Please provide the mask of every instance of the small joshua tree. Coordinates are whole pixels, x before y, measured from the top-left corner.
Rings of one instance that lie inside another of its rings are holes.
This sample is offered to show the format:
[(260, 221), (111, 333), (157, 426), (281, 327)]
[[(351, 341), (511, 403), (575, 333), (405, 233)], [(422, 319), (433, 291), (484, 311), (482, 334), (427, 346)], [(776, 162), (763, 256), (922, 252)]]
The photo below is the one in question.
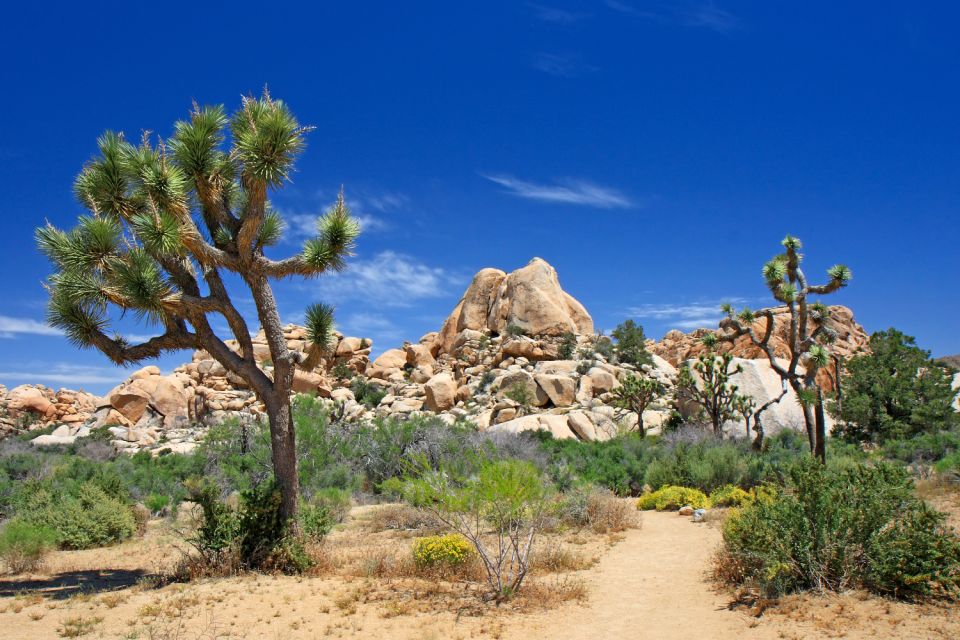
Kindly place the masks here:
[[(244, 98), (240, 110), (228, 118), (223, 107), (195, 107), (188, 120), (176, 122), (173, 138), (152, 143), (146, 134), (138, 147), (128, 143), (121, 134), (107, 132), (98, 140), (99, 156), (87, 163), (74, 183), (78, 199), (89, 211), (72, 231), (62, 231), (48, 224), (37, 231), (38, 244), (57, 270), (49, 279), (48, 321), (79, 346), (97, 348), (118, 364), (133, 364), (175, 349), (201, 349), (250, 386), (264, 404), (269, 421), (274, 472), (281, 495), (280, 517), (294, 522), (298, 498), (298, 474), (290, 395), (296, 368), (314, 369), (328, 348), (333, 326), (332, 307), (312, 304), (305, 312), (312, 349), (304, 360), (287, 346), (270, 280), (296, 276), (309, 277), (343, 269), (360, 229), (340, 195), (334, 207), (317, 222), (317, 236), (306, 241), (299, 253), (279, 261), (267, 257), (264, 250), (282, 238), (283, 220), (270, 206), (268, 195), (287, 181), (307, 134), (284, 103), (264, 94), (261, 99)], [(272, 371), (267, 372), (256, 362), (249, 327), (229, 295), (226, 276), (233, 273), (254, 301), (269, 348)], [(111, 330), (111, 306), (159, 328), (158, 335), (136, 345)], [(223, 316), (239, 347), (235, 352), (214, 331), (209, 316)]]
[(647, 407), (663, 394), (665, 390), (663, 385), (656, 379), (628, 374), (621, 382), (620, 386), (613, 390), (615, 406), (628, 411), (635, 413), (637, 417), (637, 428), (641, 438), (646, 436), (643, 414)]
[(749, 438), (751, 430), (751, 421), (755, 407), (753, 400), (747, 396), (741, 395), (737, 395), (732, 405), (732, 411), (744, 420), (746, 435)]
[(734, 364), (731, 354), (718, 354), (714, 351), (717, 341), (715, 336), (708, 334), (702, 338), (707, 350), (698, 356), (692, 367), (686, 363), (680, 367), (677, 383), (678, 396), (699, 406), (709, 419), (715, 434), (722, 437), (722, 425), (736, 415), (738, 406), (743, 401), (736, 385), (729, 381), (733, 375), (742, 371), (742, 365)]
[[(730, 305), (723, 306), (727, 317), (721, 321), (717, 341), (732, 342), (744, 335), (766, 355), (772, 368), (781, 378), (783, 390), (777, 401), (786, 395), (788, 383), (796, 392), (803, 409), (804, 420), (811, 451), (821, 462), (825, 461), (826, 431), (823, 391), (817, 382), (817, 373), (831, 364), (832, 357), (828, 349), (836, 335), (829, 323), (829, 310), (824, 304), (810, 300), (812, 295), (826, 295), (845, 287), (852, 277), (850, 269), (839, 263), (826, 271), (829, 278), (826, 284), (814, 285), (809, 283), (801, 267), (800, 240), (788, 234), (782, 242), (785, 252), (774, 257), (763, 266), (763, 274), (769, 289), (776, 300), (786, 305), (789, 315), (786, 339), (788, 358), (785, 365), (776, 359), (771, 340), (776, 331), (777, 318), (772, 308), (754, 312), (746, 308), (736, 314)], [(761, 332), (755, 330), (754, 323), (764, 321)]]

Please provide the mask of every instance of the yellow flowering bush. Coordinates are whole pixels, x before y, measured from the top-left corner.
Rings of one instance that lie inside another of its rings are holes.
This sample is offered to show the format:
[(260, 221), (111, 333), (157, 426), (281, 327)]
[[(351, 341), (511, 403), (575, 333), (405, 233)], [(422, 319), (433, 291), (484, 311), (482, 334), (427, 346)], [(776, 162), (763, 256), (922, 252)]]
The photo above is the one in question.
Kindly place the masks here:
[(413, 554), (416, 564), (420, 567), (455, 566), (463, 564), (474, 552), (471, 544), (465, 537), (459, 534), (448, 534), (444, 535), (426, 537), (415, 540), (413, 544)]
[(696, 509), (710, 507), (710, 501), (709, 497), (698, 489), (670, 485), (666, 485), (655, 491), (641, 496), (638, 500), (637, 506), (638, 510), (647, 510), (656, 509), (657, 511), (676, 510), (685, 505), (689, 505)]
[(714, 490), (710, 495), (710, 502), (712, 507), (738, 507), (750, 504), (754, 501), (754, 494), (733, 485), (725, 485)]

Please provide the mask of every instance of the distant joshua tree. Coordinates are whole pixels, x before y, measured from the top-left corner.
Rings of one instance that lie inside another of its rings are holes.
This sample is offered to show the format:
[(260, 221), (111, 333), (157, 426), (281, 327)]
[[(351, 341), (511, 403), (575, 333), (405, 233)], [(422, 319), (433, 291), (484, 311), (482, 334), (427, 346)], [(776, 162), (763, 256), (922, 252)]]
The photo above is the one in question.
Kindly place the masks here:
[(665, 393), (665, 389), (662, 383), (655, 379), (628, 373), (621, 382), (621, 385), (613, 390), (614, 404), (620, 408), (635, 413), (637, 417), (637, 430), (641, 437), (645, 437), (646, 433), (643, 415), (648, 406)]
[(743, 396), (738, 393), (738, 386), (731, 382), (731, 377), (742, 371), (742, 366), (733, 362), (731, 354), (717, 354), (714, 350), (718, 339), (712, 334), (707, 334), (702, 339), (707, 351), (698, 355), (692, 366), (685, 362), (680, 368), (677, 381), (677, 391), (679, 398), (687, 400), (699, 406), (704, 414), (708, 417), (715, 434), (722, 437), (722, 425), (736, 416), (745, 401)]
[[(816, 380), (818, 371), (830, 365), (832, 358), (828, 346), (835, 340), (836, 334), (829, 324), (829, 310), (824, 304), (808, 299), (813, 295), (826, 295), (845, 287), (853, 276), (846, 265), (838, 264), (826, 271), (830, 281), (821, 285), (810, 285), (801, 267), (800, 240), (788, 235), (782, 242), (785, 252), (774, 257), (763, 266), (763, 274), (769, 289), (775, 299), (786, 306), (789, 312), (789, 325), (786, 332), (787, 362), (784, 366), (776, 358), (770, 340), (776, 332), (776, 317), (771, 308), (756, 312), (745, 308), (737, 314), (729, 304), (722, 307), (727, 316), (720, 322), (720, 331), (715, 334), (717, 340), (731, 343), (744, 335), (766, 355), (772, 368), (781, 378), (783, 389), (781, 395), (772, 402), (777, 402), (786, 395), (788, 383), (797, 394), (803, 408), (805, 425), (812, 453), (822, 462), (826, 459), (826, 430), (823, 392)], [(765, 321), (759, 334), (754, 328), (754, 324), (761, 320)], [(757, 411), (757, 416), (772, 403), (766, 403)]]
[[(330, 345), (333, 326), (333, 307), (316, 303), (305, 311), (312, 351), (305, 357), (288, 349), (270, 280), (294, 276), (309, 277), (344, 269), (360, 230), (340, 194), (334, 206), (317, 221), (317, 232), (296, 255), (278, 261), (267, 257), (264, 250), (280, 240), (285, 224), (269, 204), (269, 191), (282, 187), (304, 147), (306, 131), (282, 101), (275, 100), (265, 91), (261, 98), (244, 97), (241, 108), (230, 118), (222, 106), (194, 108), (188, 120), (176, 122), (172, 139), (151, 141), (147, 133), (136, 147), (119, 134), (107, 131), (98, 141), (99, 155), (86, 164), (74, 183), (78, 199), (89, 211), (70, 232), (47, 225), (36, 230), (38, 244), (57, 270), (49, 279), (48, 323), (63, 329), (70, 340), (81, 347), (96, 347), (117, 364), (132, 364), (176, 349), (203, 349), (232, 373), (246, 381), (265, 405), (270, 427), (274, 473), (281, 496), (280, 516), (291, 522), (296, 514), (299, 488), (290, 395), (296, 367), (315, 368)], [(265, 371), (256, 363), (249, 327), (229, 296), (225, 276), (232, 272), (253, 298), (269, 347), (272, 372)], [(156, 336), (136, 345), (111, 330), (111, 305), (122, 313), (131, 312), (137, 319), (162, 328)], [(235, 353), (213, 332), (211, 314), (223, 316), (240, 348)]]

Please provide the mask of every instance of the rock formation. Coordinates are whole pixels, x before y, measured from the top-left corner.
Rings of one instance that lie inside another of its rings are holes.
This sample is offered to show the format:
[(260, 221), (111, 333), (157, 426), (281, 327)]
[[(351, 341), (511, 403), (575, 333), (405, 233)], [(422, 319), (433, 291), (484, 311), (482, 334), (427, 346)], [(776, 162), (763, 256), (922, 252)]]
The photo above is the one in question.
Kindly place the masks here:
[[(847, 307), (836, 305), (830, 307), (830, 326), (836, 333), (836, 340), (831, 346), (831, 352), (843, 359), (865, 349), (869, 342), (869, 336), (860, 324), (855, 322), (852, 311)], [(694, 358), (706, 349), (700, 339), (711, 330), (705, 329), (698, 329), (686, 334), (676, 330), (669, 331), (660, 342), (648, 341), (647, 348), (675, 366)], [(770, 341), (775, 357), (789, 359), (787, 334), (789, 330), (789, 319), (787, 306), (772, 308), (776, 321), (776, 329)], [(750, 360), (766, 359), (766, 355), (751, 342), (748, 336), (743, 336), (732, 344), (722, 343), (716, 348), (719, 353), (730, 353), (735, 357)], [(831, 375), (833, 367), (821, 371), (818, 380), (824, 389), (832, 391), (835, 385)], [(754, 324), (754, 329), (759, 336), (766, 327), (766, 320), (758, 319)]]
[[(555, 269), (538, 257), (509, 274), (495, 268), (479, 271), (439, 331), (426, 334), (418, 341), (385, 351), (370, 363), (371, 341), (337, 334), (336, 349), (313, 370), (296, 373), (296, 392), (312, 394), (341, 406), (342, 415), (351, 420), (431, 411), (446, 421), (469, 420), (480, 429), (501, 432), (544, 430), (559, 438), (603, 440), (635, 427), (636, 416), (612, 407), (613, 393), (625, 375), (637, 372), (634, 366), (610, 361), (598, 347), (592, 319), (580, 303), (561, 288)], [(34, 425), (58, 425), (52, 433), (32, 440), (37, 446), (67, 444), (95, 429), (107, 429), (117, 450), (188, 451), (211, 424), (233, 417), (242, 420), (257, 420), (264, 410), (251, 390), (203, 351), (196, 351), (191, 361), (165, 376), (154, 366), (139, 370), (101, 399), (86, 393), (27, 385), (7, 391), (0, 386), (0, 434)], [(648, 341), (654, 364), (644, 366), (642, 374), (659, 378), (668, 392), (643, 414), (649, 432), (656, 432), (671, 415), (677, 367), (704, 350), (700, 340), (706, 329), (686, 334), (672, 330), (659, 342)], [(734, 380), (758, 405), (780, 393), (780, 380), (757, 349), (743, 340), (720, 348), (733, 352), (744, 369)], [(831, 323), (838, 335), (834, 352), (846, 358), (867, 346), (867, 336), (846, 307), (831, 307)], [(783, 428), (803, 428), (802, 415), (795, 398), (789, 395), (763, 415), (767, 434)], [(354, 376), (383, 391), (378, 405), (369, 407), (370, 398), (356, 398), (350, 386)], [(284, 333), (290, 348), (305, 354), (310, 348), (304, 328), (288, 324)], [(268, 374), (272, 367), (263, 332), (252, 338), (257, 359)], [(784, 356), (785, 323), (780, 323), (772, 344), (778, 356)], [(575, 344), (572, 355), (559, 359), (565, 334), (572, 334)], [(741, 436), (744, 425), (729, 423), (727, 431)]]

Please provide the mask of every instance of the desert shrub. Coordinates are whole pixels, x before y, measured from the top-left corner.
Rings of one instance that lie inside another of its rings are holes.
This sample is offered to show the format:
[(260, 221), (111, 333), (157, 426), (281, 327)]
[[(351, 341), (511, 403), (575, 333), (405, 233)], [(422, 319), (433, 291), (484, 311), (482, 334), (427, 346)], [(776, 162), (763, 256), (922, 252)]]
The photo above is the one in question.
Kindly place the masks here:
[(355, 400), (359, 403), (369, 408), (373, 408), (377, 407), (382, 399), (387, 395), (387, 391), (382, 387), (359, 376), (352, 379), (350, 388), (354, 395)]
[(280, 494), (273, 482), (266, 482), (255, 488), (242, 493), (236, 507), (222, 499), (220, 489), (209, 479), (192, 479), (188, 484), (192, 500), (202, 509), (196, 532), (186, 540), (199, 552), (202, 566), (191, 573), (202, 575), (228, 575), (241, 570), (261, 570), (300, 573), (310, 568), (312, 561), (304, 546), (305, 540), (314, 541), (322, 538), (333, 524), (332, 518), (326, 508), (307, 503), (302, 511), (298, 524), (304, 535), (296, 535), (280, 513)]
[(130, 508), (133, 518), (135, 527), (134, 532), (138, 537), (142, 537), (146, 534), (151, 514), (150, 510), (143, 505), (138, 503), (131, 506)]
[(612, 533), (621, 532), (637, 526), (638, 513), (626, 500), (619, 498), (608, 490), (600, 489), (592, 492), (588, 495), (586, 503), (587, 520), (592, 530), (597, 533)]
[(527, 411), (534, 400), (532, 393), (526, 384), (519, 382), (509, 387), (504, 393), (505, 397), (517, 403), (522, 411)]
[(933, 464), (960, 451), (960, 430), (940, 431), (932, 433), (922, 433), (910, 438), (888, 440), (881, 446), (880, 451), (884, 457), (908, 463), (918, 464)]
[(729, 518), (724, 527), (724, 548), (718, 559), (718, 573), (731, 582), (753, 585), (769, 597), (810, 589), (865, 588), (877, 593), (907, 598), (940, 595), (957, 595), (960, 588), (960, 538), (945, 525), (945, 517), (916, 498), (907, 471), (888, 463), (873, 465), (860, 464), (846, 469), (830, 469), (810, 459), (797, 462), (789, 469), (785, 488), (767, 500), (758, 500)]
[(371, 486), (376, 487), (389, 478), (399, 478), (427, 469), (464, 467), (475, 463), (472, 454), (480, 445), (473, 427), (462, 423), (448, 425), (434, 415), (403, 418), (393, 418), (377, 419), (359, 429), (355, 462)]
[(508, 336), (513, 337), (517, 337), (524, 336), (527, 334), (525, 329), (519, 325), (511, 323), (506, 326), (504, 332)]
[(510, 598), (521, 586), (529, 570), (530, 553), (538, 533), (543, 526), (550, 503), (550, 491), (539, 471), (530, 463), (513, 460), (484, 462), (475, 473), (460, 475), (453, 471), (428, 471), (404, 482), (402, 488), (404, 498), (414, 506), (429, 510), (455, 532), (463, 535), (475, 548), (484, 568), (492, 595), (499, 600)]
[(544, 431), (532, 435), (549, 456), (547, 464), (552, 479), (560, 490), (568, 491), (580, 481), (608, 488), (619, 495), (638, 495), (642, 489), (647, 465), (654, 458), (656, 446), (654, 440), (642, 439), (633, 434), (603, 442), (581, 442), (573, 440), (556, 440)]
[(496, 375), (493, 371), (487, 370), (489, 371), (485, 371), (478, 383), (477, 388), (478, 392), (482, 392), (486, 390), (496, 379)]
[(159, 515), (163, 513), (170, 505), (170, 497), (166, 495), (156, 494), (150, 494), (144, 498), (144, 505), (152, 514)]
[(433, 514), (426, 510), (415, 508), (406, 504), (387, 504), (376, 508), (371, 514), (366, 526), (373, 532), (393, 530), (394, 531), (417, 531), (431, 533), (439, 533), (445, 529), (445, 525)]
[(412, 547), (413, 558), (417, 566), (422, 569), (452, 567), (461, 565), (467, 561), (474, 552), (472, 545), (463, 535), (455, 533), (444, 535), (430, 536), (415, 540)]
[(658, 511), (675, 510), (688, 505), (696, 509), (710, 507), (710, 500), (702, 491), (693, 488), (668, 485), (640, 497), (637, 502), (637, 509), (642, 510), (656, 509)]
[(709, 495), (710, 506), (715, 507), (740, 507), (752, 503), (754, 497), (752, 493), (732, 485), (726, 485), (716, 489)]
[(354, 377), (354, 373), (343, 360), (338, 360), (331, 369), (331, 374), (333, 378), (339, 381), (350, 380)]
[(85, 549), (112, 544), (130, 538), (137, 528), (130, 506), (121, 500), (106, 493), (103, 488), (92, 482), (86, 482), (70, 493), (55, 493), (48, 487), (38, 483), (25, 492), (24, 500), (17, 509), (18, 515), (25, 521), (37, 526), (48, 528), (56, 532), (58, 546), (69, 549)]
[(558, 348), (558, 358), (562, 360), (568, 360), (573, 358), (576, 349), (577, 343), (576, 335), (571, 332), (565, 332), (562, 336)]
[(13, 518), (6, 523), (0, 533), (0, 559), (11, 573), (20, 573), (34, 571), (41, 566), (45, 555), (57, 545), (57, 533), (48, 527), (31, 523), (20, 518)]
[(589, 499), (595, 488), (585, 485), (573, 487), (557, 496), (553, 511), (554, 516), (564, 525), (579, 528), (589, 525), (590, 519), (588, 508)]
[(227, 558), (235, 555), (234, 545), (238, 528), (238, 519), (236, 511), (221, 499), (219, 488), (208, 478), (195, 478), (186, 483), (190, 498), (200, 509), (200, 515), (195, 532), (186, 539), (199, 553), (206, 564), (212, 567), (221, 567), (225, 565)]

